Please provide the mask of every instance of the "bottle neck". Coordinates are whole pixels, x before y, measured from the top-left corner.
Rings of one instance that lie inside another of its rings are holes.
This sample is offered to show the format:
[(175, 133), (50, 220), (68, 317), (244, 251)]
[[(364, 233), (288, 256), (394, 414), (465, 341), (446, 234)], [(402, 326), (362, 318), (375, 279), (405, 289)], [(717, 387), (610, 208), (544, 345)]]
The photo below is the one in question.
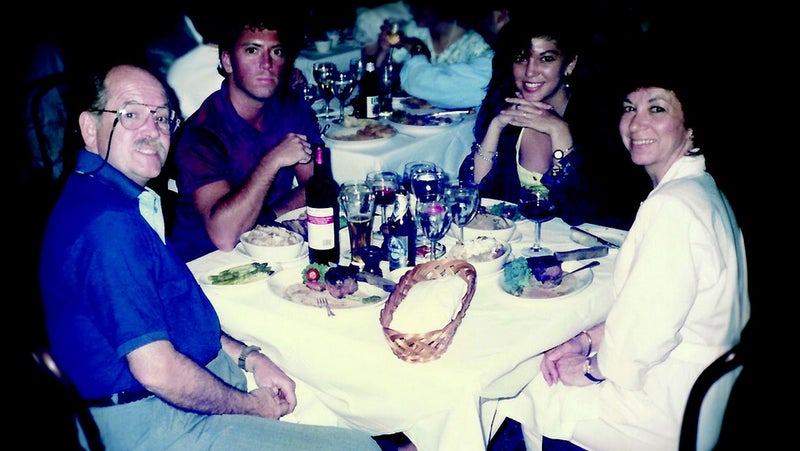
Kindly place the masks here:
[(315, 151), (314, 160), (314, 175), (318, 174), (332, 179), (332, 175), (331, 166), (329, 160), (330, 150), (324, 145), (321, 144), (316, 147)]

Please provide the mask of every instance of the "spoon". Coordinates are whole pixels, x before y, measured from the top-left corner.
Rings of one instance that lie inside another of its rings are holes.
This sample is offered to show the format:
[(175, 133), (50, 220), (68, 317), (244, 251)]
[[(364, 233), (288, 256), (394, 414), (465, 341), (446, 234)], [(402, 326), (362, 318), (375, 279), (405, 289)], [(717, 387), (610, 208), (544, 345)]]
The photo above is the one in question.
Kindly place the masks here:
[(601, 263), (595, 260), (588, 263), (572, 271), (564, 272), (560, 275), (550, 280), (550, 282), (556, 285), (560, 284), (563, 279), (567, 276), (571, 275), (583, 270), (597, 266)]

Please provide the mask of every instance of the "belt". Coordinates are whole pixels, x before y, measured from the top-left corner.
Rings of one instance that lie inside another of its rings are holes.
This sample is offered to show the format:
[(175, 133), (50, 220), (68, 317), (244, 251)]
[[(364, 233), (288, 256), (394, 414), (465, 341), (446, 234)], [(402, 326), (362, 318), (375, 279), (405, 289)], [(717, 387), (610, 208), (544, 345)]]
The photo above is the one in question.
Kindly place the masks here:
[(144, 389), (139, 390), (131, 390), (119, 392), (106, 397), (92, 399), (86, 400), (86, 404), (90, 407), (105, 407), (125, 404), (141, 400), (154, 395), (153, 393)]

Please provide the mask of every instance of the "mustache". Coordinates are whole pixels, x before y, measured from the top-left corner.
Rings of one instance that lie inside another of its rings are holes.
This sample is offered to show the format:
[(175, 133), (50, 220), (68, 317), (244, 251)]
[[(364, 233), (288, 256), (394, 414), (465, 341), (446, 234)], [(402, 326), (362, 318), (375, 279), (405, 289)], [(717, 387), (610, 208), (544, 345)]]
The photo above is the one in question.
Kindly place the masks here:
[(167, 152), (168, 150), (159, 139), (143, 138), (135, 141), (134, 145), (138, 148), (155, 148), (159, 152)]

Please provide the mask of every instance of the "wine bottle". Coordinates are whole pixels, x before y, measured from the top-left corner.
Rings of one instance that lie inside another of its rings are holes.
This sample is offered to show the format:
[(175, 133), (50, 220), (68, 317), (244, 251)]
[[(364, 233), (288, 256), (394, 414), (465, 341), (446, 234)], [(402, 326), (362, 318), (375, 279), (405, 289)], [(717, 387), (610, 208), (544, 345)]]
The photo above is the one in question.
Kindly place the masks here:
[(388, 242), (386, 250), (390, 271), (398, 268), (416, 265), (416, 226), (409, 207), (409, 197), (407, 193), (403, 188), (397, 191), (392, 215), (388, 228)]
[(338, 198), (339, 187), (332, 175), (330, 159), (330, 149), (323, 143), (312, 145), (314, 149), (314, 172), (306, 186), (306, 205), (309, 257), (309, 263), (330, 264), (338, 264), (340, 257), (339, 221), (340, 210)]
[(359, 83), (359, 108), (357, 108), (360, 114), (363, 110), (363, 118), (375, 119), (379, 117), (380, 109), (380, 90), (379, 79), (374, 59), (369, 59), (366, 63), (365, 72)]

